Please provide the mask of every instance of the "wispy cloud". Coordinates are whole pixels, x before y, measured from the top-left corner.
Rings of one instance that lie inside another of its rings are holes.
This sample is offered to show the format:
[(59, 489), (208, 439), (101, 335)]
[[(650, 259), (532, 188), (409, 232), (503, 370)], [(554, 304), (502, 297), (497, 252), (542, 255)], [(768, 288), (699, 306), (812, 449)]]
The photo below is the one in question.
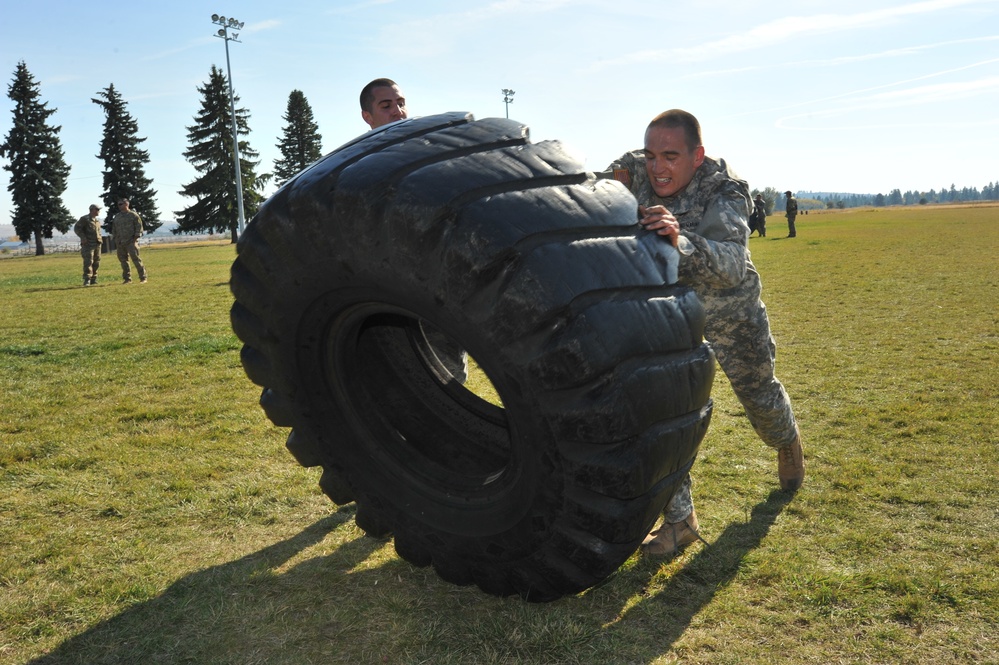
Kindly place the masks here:
[(841, 105), (831, 107), (825, 104), (822, 108), (808, 112), (784, 116), (778, 119), (774, 125), (780, 128), (802, 128), (796, 121), (807, 118), (811, 129), (827, 130), (840, 128), (823, 123), (819, 126), (813, 125), (816, 120), (847, 116), (851, 114), (892, 109), (911, 108), (937, 103), (971, 99), (999, 92), (999, 75), (967, 81), (953, 82), (916, 86), (898, 90), (879, 92), (847, 100)]
[(691, 80), (778, 69), (809, 69), (817, 67), (833, 67), (892, 58), (913, 56), (937, 48), (967, 45), (975, 43), (999, 41), (999, 35), (989, 36), (930, 43), (903, 47), (876, 52), (822, 59), (773, 62), (765, 66), (751, 66), (698, 71), (680, 76), (677, 80)]
[(597, 69), (634, 65), (638, 63), (666, 59), (674, 63), (687, 63), (727, 57), (737, 54), (777, 45), (792, 40), (798, 40), (812, 36), (852, 30), (874, 28), (889, 24), (910, 16), (950, 10), (960, 6), (989, 2), (993, 0), (929, 0), (920, 2), (853, 14), (818, 14), (811, 16), (799, 16), (783, 17), (724, 38), (702, 44), (695, 48), (649, 49), (602, 61), (593, 66)]
[(282, 25), (282, 21), (275, 19), (268, 19), (270, 20), (259, 21), (245, 26), (242, 31), (250, 33), (254, 33), (261, 32), (279, 27)]
[(480, 25), (494, 24), (509, 17), (525, 20), (528, 16), (548, 13), (572, 5), (574, 0), (497, 0), (486, 5), (459, 12), (439, 14), (412, 21), (388, 25), (384, 29), (385, 42), (391, 44), (404, 44), (407, 54), (425, 56), (447, 52), (455, 40), (476, 31)]

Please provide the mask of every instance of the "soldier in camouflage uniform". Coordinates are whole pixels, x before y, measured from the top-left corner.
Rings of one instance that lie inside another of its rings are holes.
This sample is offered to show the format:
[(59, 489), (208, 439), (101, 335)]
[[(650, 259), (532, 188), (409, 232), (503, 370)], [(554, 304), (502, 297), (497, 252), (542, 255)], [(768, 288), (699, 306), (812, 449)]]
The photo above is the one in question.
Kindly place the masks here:
[(97, 275), (101, 257), (101, 245), (102, 239), (98, 217), (101, 207), (94, 204), (89, 207), (89, 214), (80, 218), (72, 229), (81, 238), (81, 253), (83, 260), (83, 286), (95, 285), (97, 281)]
[(796, 237), (795, 221), (798, 210), (797, 202), (790, 190), (785, 192), (786, 204), (786, 215), (788, 222), (789, 233), (788, 238), (792, 238)]
[[(359, 96), (362, 119), (373, 129), (408, 118), (405, 96), (393, 80), (386, 78), (378, 78), (368, 83), (362, 90)], [(422, 321), (421, 326), (428, 344), (447, 371), (462, 385), (466, 382), (468, 374), (468, 354), (458, 343), (428, 322)]]
[[(706, 310), (705, 335), (757, 434), (769, 446), (778, 450), (778, 475), (782, 488), (794, 491), (804, 479), (804, 462), (799, 432), (788, 395), (774, 374), (775, 350), (765, 306), (760, 299), (761, 282), (748, 251), (750, 196), (747, 183), (737, 177), (724, 160), (705, 157), (698, 120), (685, 111), (671, 110), (657, 116), (645, 131), (645, 150), (628, 153), (610, 166), (615, 178), (625, 183), (638, 200), (641, 223), (680, 250), (679, 283), (692, 286)], [(665, 523), (647, 537), (642, 549), (651, 554), (671, 555), (699, 538), (688, 477), (664, 511)]]
[(117, 247), (117, 255), (122, 267), (123, 284), (131, 284), (131, 272), (129, 262), (129, 257), (135, 265), (142, 283), (147, 282), (147, 272), (139, 255), (138, 240), (143, 232), (143, 224), (140, 215), (130, 209), (130, 203), (126, 197), (118, 201), (119, 211), (112, 220), (112, 235)]

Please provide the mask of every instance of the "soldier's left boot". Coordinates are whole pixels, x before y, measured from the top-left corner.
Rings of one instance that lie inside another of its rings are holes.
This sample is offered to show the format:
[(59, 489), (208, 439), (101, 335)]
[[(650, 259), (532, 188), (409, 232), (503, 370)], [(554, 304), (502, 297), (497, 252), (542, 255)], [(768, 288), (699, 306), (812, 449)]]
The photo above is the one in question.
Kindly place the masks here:
[(794, 442), (790, 445), (778, 449), (778, 475), (782, 490), (795, 491), (801, 487), (805, 476), (805, 470), (800, 432), (798, 432)]
[(96, 285), (97, 283), (97, 276), (96, 271), (90, 279), (89, 282), (90, 285)]
[(680, 552), (689, 545), (699, 540), (705, 542), (698, 532), (698, 521), (694, 510), (684, 520), (674, 523), (665, 523), (659, 528), (648, 534), (642, 543), (641, 550), (644, 554), (659, 556), (674, 556)]

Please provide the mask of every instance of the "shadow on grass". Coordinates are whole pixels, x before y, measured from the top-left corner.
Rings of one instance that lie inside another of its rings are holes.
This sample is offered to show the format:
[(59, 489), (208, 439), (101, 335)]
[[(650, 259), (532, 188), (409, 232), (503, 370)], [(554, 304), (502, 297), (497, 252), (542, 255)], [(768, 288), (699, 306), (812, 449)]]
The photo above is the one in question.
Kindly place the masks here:
[[(401, 561), (369, 568), (364, 562), (387, 542), (365, 537), (346, 541), (332, 554), (305, 559), (288, 570), (279, 570), (290, 560), (354, 518), (354, 506), (343, 507), (295, 536), (228, 563), (206, 569), (178, 580), (157, 597), (130, 608), (63, 643), (29, 665), (132, 663), (234, 663), (299, 662), (295, 655), (323, 653), (327, 662), (336, 662), (342, 648), (353, 654), (365, 640), (389, 654), (397, 646), (383, 632), (386, 620), (405, 635), (409, 649), (422, 649), (418, 662), (541, 662), (591, 663), (595, 651), (615, 652), (615, 645), (631, 644), (646, 660), (668, 652), (687, 629), (696, 615), (736, 576), (746, 555), (758, 546), (793, 495), (777, 490), (753, 508), (749, 521), (728, 525), (711, 546), (702, 548), (669, 578), (656, 585), (663, 561), (650, 559), (579, 597), (539, 605), (490, 597), (471, 587), (462, 589), (448, 585), (427, 569), (416, 569)], [(534, 634), (539, 641), (533, 650), (508, 644), (510, 635)], [(647, 587), (642, 599), (622, 611), (622, 600), (633, 597), (643, 583)], [(447, 628), (432, 628), (443, 620)], [(560, 631), (573, 634), (565, 640)], [(544, 645), (545, 654), (534, 653)]]
[[(332, 531), (354, 517), (354, 506), (345, 506), (335, 513), (314, 523), (295, 536), (228, 563), (208, 568), (180, 579), (155, 598), (132, 607), (61, 644), (50, 653), (31, 661), (28, 665), (83, 664), (87, 665), (141, 663), (214, 662), (213, 647), (205, 645), (216, 639), (221, 644), (233, 641), (233, 634), (249, 642), (253, 626), (233, 628), (227, 619), (241, 604), (253, 605), (261, 587), (267, 587), (269, 574), (306, 549), (320, 543)], [(359, 538), (346, 543), (337, 550), (341, 558), (351, 567), (359, 564), (385, 543), (372, 538)]]
[[(766, 499), (753, 507), (749, 521), (730, 524), (711, 545), (703, 548), (666, 582), (662, 589), (650, 592), (642, 601), (629, 608), (621, 617), (646, 612), (660, 619), (656, 626), (657, 646), (664, 653), (683, 635), (693, 619), (713, 598), (716, 593), (730, 583), (738, 572), (746, 555), (759, 546), (778, 516), (794, 497), (793, 493), (774, 489)], [(662, 565), (650, 559), (657, 572)]]

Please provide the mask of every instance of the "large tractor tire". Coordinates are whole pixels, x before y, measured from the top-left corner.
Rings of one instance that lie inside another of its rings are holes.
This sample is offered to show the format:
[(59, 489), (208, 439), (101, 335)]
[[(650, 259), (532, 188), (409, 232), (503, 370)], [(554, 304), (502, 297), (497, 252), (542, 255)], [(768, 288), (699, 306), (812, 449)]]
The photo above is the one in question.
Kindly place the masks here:
[[(702, 339), (703, 310), (691, 289), (664, 284), (663, 241), (636, 225), (636, 199), (618, 182), (594, 178), (559, 142), (530, 143), (526, 127), (514, 121), (454, 113), (408, 120), (363, 135), (304, 170), (266, 202), (241, 236), (231, 274), (233, 328), (244, 344), (241, 358), (248, 378), (264, 388), (260, 403), (274, 425), (293, 428), (286, 445), (302, 465), (322, 467), (321, 488), (336, 503), (356, 502), (356, 524), (373, 537), (393, 536), (398, 555), (418, 566), (432, 565), (443, 579), (456, 584), (475, 584), (488, 593), (546, 601), (589, 588), (611, 574), (634, 552), (689, 469), (710, 420), (714, 358)], [(427, 337), (444, 335), (458, 349), (465, 349), (489, 377), (503, 404), (495, 406), (469, 391), (447, 371)]]

